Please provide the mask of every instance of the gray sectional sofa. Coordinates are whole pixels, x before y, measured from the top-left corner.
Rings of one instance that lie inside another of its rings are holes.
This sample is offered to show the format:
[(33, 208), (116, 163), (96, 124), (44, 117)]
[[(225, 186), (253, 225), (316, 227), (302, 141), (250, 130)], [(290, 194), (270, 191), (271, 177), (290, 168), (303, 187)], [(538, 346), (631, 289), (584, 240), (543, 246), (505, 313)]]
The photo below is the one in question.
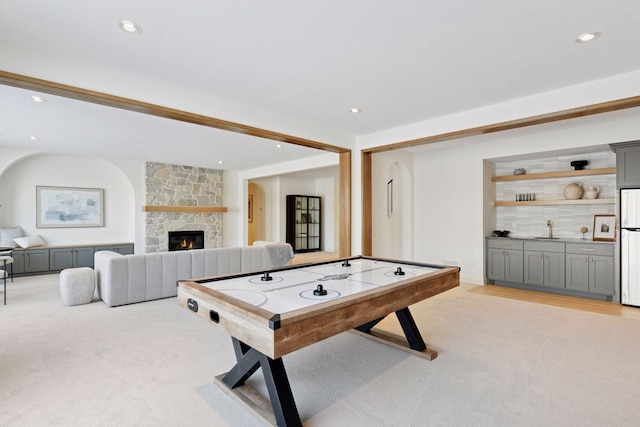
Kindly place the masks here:
[(187, 279), (268, 269), (279, 267), (289, 264), (293, 257), (292, 246), (286, 243), (270, 243), (257, 246), (209, 249), (125, 255), (110, 251), (99, 251), (94, 254), (94, 268), (96, 276), (97, 291), (101, 299), (110, 307), (175, 296), (177, 292), (177, 281)]

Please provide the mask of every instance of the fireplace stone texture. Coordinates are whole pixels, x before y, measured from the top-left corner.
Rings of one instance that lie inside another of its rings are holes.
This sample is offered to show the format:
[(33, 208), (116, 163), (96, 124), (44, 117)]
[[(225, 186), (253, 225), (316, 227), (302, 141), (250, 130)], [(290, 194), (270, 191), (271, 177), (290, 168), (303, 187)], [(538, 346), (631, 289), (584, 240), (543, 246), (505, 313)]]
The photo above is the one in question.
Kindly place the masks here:
[[(222, 170), (159, 163), (155, 162), (147, 162), (145, 175), (146, 195), (146, 204), (152, 206), (222, 206), (223, 194), (223, 175)], [(218, 213), (147, 212), (145, 212), (145, 239), (146, 253), (168, 251), (168, 231), (178, 231), (204, 230), (205, 248), (213, 248), (222, 247), (223, 213)]]

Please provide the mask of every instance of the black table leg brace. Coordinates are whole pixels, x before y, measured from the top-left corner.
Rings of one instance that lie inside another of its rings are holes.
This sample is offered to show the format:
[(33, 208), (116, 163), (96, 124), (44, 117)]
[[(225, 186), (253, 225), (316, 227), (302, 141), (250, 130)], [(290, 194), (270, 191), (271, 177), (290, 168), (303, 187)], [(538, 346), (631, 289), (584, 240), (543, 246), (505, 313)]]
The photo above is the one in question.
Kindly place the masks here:
[[(302, 426), (282, 358), (272, 359), (237, 339), (232, 337), (232, 341), (237, 362), (235, 366), (223, 377), (222, 382), (228, 387), (232, 389), (242, 385), (261, 367), (277, 425), (285, 427)], [(426, 349), (426, 345), (408, 308), (396, 311), (396, 315), (405, 335), (410, 348), (417, 351), (422, 351)], [(379, 318), (355, 328), (360, 332), (371, 333), (371, 329), (384, 319)]]
[[(410, 348), (417, 351), (422, 351), (426, 349), (426, 345), (408, 307), (397, 311), (395, 313), (402, 328)], [(369, 334), (371, 333), (371, 329), (384, 319), (382, 317), (355, 328), (357, 330)]]
[(223, 378), (222, 382), (231, 389), (241, 385), (259, 368), (261, 367), (275, 417), (278, 426), (302, 426), (282, 358), (272, 359), (242, 342), (232, 337), (237, 363)]

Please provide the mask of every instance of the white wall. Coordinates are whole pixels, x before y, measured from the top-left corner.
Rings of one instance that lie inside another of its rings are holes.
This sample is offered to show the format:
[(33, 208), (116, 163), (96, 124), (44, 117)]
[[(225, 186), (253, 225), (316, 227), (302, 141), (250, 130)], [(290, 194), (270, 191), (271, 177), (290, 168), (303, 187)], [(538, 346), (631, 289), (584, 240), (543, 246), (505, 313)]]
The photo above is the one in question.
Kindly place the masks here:
[[(2, 191), (1, 225), (9, 227), (19, 224), (27, 235), (39, 234), (49, 246), (60, 245), (129, 242), (135, 241), (135, 193), (131, 183), (123, 171), (112, 164), (100, 159), (35, 153), (26, 157), (16, 153), (18, 157), (4, 170), (0, 178), (0, 187)], [(36, 228), (36, 186), (84, 187), (104, 189), (105, 226), (85, 228)]]
[(414, 154), (415, 208), (415, 260), (436, 263), (455, 263), (461, 266), (461, 279), (469, 283), (482, 284), (484, 280), (484, 236), (490, 232), (495, 216), (494, 208), (487, 209), (486, 204), (489, 198), (484, 194), (486, 185), (485, 159), (549, 152), (557, 150), (599, 146), (606, 149), (607, 144), (612, 143), (640, 139), (640, 109), (636, 108), (549, 124), (469, 138), (453, 143), (440, 143), (429, 146), (427, 151)]
[[(637, 108), (491, 134), (452, 140), (423, 146), (414, 163), (415, 201), (415, 259), (433, 262), (457, 262), (462, 267), (461, 280), (479, 284), (483, 282), (483, 236), (493, 228), (488, 218), (495, 215), (487, 204), (494, 196), (488, 193), (486, 179), (490, 172), (484, 164), (484, 159), (597, 145), (640, 139), (640, 114)], [(360, 150), (544, 114), (635, 96), (640, 92), (640, 70), (630, 73), (560, 89), (527, 97), (358, 137), (352, 159), (352, 253), (361, 253), (361, 167)], [(373, 170), (373, 176), (382, 171)]]
[(334, 252), (338, 250), (336, 243), (339, 241), (339, 229), (337, 221), (338, 215), (338, 203), (335, 202), (339, 200), (338, 191), (338, 172), (336, 167), (336, 172), (334, 176), (317, 179), (315, 183), (315, 190), (313, 194), (322, 198), (321, 203), (322, 215), (321, 219), (322, 241), (321, 247), (323, 251), (330, 252)]
[[(361, 161), (360, 150), (452, 132), (539, 115), (635, 96), (640, 93), (640, 70), (629, 73), (530, 96), (434, 119), (357, 137), (352, 159), (352, 254), (361, 253), (361, 243), (362, 235), (360, 226), (362, 213), (361, 204)], [(541, 138), (536, 142), (530, 141), (531, 145), (541, 143), (540, 149), (533, 147), (531, 151), (545, 151), (571, 146), (582, 145), (582, 141), (557, 141), (547, 144), (545, 139)], [(454, 140), (438, 144), (431, 148), (445, 149), (463, 146), (471, 141), (486, 140), (481, 137)], [(625, 123), (619, 133), (610, 134), (621, 140), (629, 140), (638, 139), (633, 131), (625, 132)], [(500, 148), (498, 156), (518, 153), (521, 149), (506, 144)], [(594, 135), (605, 141), (609, 132), (593, 128)], [(563, 121), (548, 125), (545, 129), (552, 129), (565, 126), (567, 122)], [(578, 135), (590, 133), (588, 122), (581, 122), (585, 127)], [(532, 127), (527, 127), (524, 132), (538, 132)], [(416, 192), (423, 185), (416, 180)], [(496, 133), (488, 138), (498, 138)]]

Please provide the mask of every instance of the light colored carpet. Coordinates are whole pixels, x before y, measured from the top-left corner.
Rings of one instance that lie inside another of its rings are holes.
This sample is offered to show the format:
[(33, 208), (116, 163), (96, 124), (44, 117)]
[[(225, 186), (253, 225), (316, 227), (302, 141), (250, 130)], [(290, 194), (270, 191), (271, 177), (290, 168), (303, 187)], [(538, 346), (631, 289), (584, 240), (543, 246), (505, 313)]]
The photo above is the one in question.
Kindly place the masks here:
[[(309, 426), (633, 426), (640, 420), (640, 321), (477, 294), (461, 287), (414, 306), (412, 310), (427, 343), (440, 352), (438, 358), (430, 362), (347, 332), (283, 357), (303, 423)], [(101, 301), (66, 308), (59, 299), (58, 274), (17, 279), (8, 286), (8, 306), (0, 306), (0, 426), (257, 426), (262, 424), (213, 384), (213, 378), (235, 364), (229, 336), (177, 305), (175, 298), (108, 309)], [(249, 382), (262, 389), (259, 370)], [(382, 322), (389, 329), (397, 328), (394, 316)]]

